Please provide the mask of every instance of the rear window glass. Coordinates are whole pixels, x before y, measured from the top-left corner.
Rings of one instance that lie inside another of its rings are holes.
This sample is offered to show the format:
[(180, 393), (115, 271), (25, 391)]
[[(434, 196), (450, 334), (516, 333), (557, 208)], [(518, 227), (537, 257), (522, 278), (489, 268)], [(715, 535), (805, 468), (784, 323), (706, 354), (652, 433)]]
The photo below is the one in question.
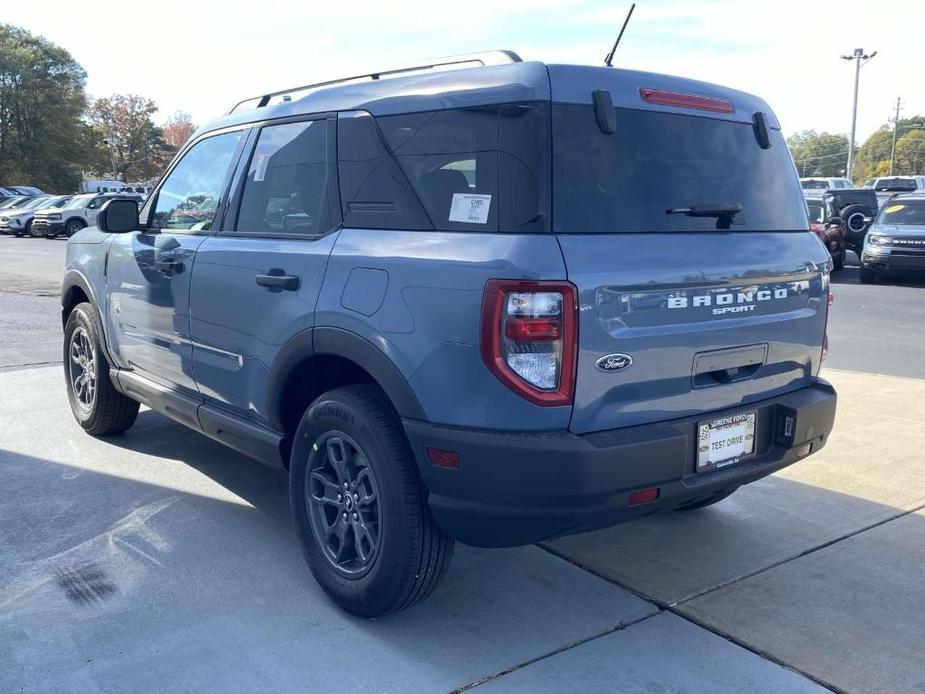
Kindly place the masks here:
[(815, 190), (826, 189), (830, 187), (838, 187), (836, 186), (831, 186), (825, 181), (812, 180), (810, 181), (802, 181), (802, 188), (808, 190)]
[(617, 108), (616, 132), (611, 135), (601, 133), (591, 106), (559, 104), (552, 106), (554, 231), (560, 233), (657, 232), (701, 231), (718, 229), (719, 219), (665, 213), (670, 209), (729, 203), (741, 205), (743, 210), (731, 231), (774, 230), (806, 230), (807, 220), (805, 202), (786, 143), (778, 130), (770, 130), (771, 149), (761, 150), (751, 125), (712, 118)]
[(917, 189), (917, 186), (915, 180), (909, 179), (891, 178), (882, 178), (877, 181), (876, 186), (876, 190), (893, 191), (913, 191)]
[(822, 223), (824, 219), (825, 205), (821, 202), (808, 202), (807, 204), (810, 222), (815, 223)]

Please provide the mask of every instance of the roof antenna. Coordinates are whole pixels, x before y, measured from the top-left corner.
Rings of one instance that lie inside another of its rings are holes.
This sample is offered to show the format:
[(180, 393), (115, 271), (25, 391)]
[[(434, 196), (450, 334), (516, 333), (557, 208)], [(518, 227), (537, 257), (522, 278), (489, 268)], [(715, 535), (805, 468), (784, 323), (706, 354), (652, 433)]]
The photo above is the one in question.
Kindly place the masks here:
[(605, 59), (605, 64), (607, 67), (611, 67), (613, 58), (620, 41), (635, 8), (635, 3), (632, 4), (617, 38), (611, 50)]

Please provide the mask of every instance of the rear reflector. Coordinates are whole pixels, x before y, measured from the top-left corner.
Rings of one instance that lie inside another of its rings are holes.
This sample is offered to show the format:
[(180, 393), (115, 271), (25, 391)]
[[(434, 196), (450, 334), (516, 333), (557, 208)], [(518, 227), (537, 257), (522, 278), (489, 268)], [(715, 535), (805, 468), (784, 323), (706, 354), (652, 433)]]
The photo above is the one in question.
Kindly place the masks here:
[(659, 498), (660, 488), (648, 488), (630, 493), (627, 505), (632, 506), (654, 502)]
[(732, 102), (722, 99), (702, 96), (647, 88), (640, 88), (639, 92), (642, 99), (648, 103), (725, 113), (732, 113), (734, 109)]
[(435, 466), (455, 470), (459, 468), (459, 457), (458, 453), (437, 449), (427, 448), (427, 454), (430, 463)]
[(537, 319), (513, 318), (507, 321), (505, 325), (505, 331), (508, 338), (518, 342), (543, 341), (553, 341), (559, 339), (561, 332), (560, 318), (541, 318)]

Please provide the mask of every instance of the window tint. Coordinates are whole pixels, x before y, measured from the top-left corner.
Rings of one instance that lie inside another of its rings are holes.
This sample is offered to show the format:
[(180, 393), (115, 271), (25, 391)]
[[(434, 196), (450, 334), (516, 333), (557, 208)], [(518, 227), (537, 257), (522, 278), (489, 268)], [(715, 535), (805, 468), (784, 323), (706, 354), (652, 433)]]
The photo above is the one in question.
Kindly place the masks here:
[(159, 190), (151, 224), (155, 227), (165, 229), (210, 230), (222, 194), (225, 180), (235, 152), (242, 135), (242, 130), (206, 138), (194, 145), (173, 169)]
[(544, 231), (548, 219), (549, 189), (548, 105), (525, 104), (474, 109), (437, 111), (379, 118), (379, 123), (390, 147), (436, 229), (467, 231)]
[(820, 202), (807, 202), (810, 223), (822, 223), (824, 220), (824, 205)]
[(825, 181), (821, 180), (811, 180), (807, 181), (803, 181), (801, 185), (803, 189), (810, 190), (824, 190), (830, 188), (829, 184)]
[(906, 225), (925, 226), (925, 202), (903, 200), (901, 201), (888, 201), (883, 208), (877, 221), (878, 224), (885, 225)]
[(296, 234), (319, 235), (327, 232), (335, 225), (331, 185), (334, 179), (333, 162), (329, 154), (329, 120), (318, 120), (263, 127), (251, 160), (243, 192), (237, 226), (238, 231), (274, 234)]
[(711, 118), (617, 108), (616, 132), (609, 136), (600, 131), (591, 105), (553, 105), (554, 183), (555, 232), (584, 233), (686, 231), (716, 230), (724, 220), (665, 213), (669, 210), (722, 203), (739, 203), (743, 209), (739, 220), (730, 227), (734, 231), (807, 229), (806, 207), (787, 146), (779, 130), (770, 130), (771, 149), (762, 149), (757, 143), (752, 125)]

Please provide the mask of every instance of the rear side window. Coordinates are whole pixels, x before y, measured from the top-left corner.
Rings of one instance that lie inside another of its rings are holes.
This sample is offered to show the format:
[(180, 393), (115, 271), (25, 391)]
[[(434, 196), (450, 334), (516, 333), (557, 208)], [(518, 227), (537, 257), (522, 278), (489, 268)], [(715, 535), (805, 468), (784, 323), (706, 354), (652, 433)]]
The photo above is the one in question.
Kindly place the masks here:
[(330, 126), (326, 119), (269, 126), (262, 128), (251, 159), (241, 201), (237, 225), (237, 231), (273, 235), (323, 235), (336, 225), (335, 202), (333, 198), (334, 164), (329, 136)]
[(417, 113), (379, 118), (380, 126), (392, 151), (436, 229), (459, 231), (488, 231), (539, 232), (548, 229), (549, 183), (549, 158), (548, 105), (544, 104), (511, 105)]
[(561, 233), (669, 232), (716, 230), (719, 224), (717, 218), (667, 214), (666, 210), (737, 202), (744, 209), (731, 231), (774, 230), (807, 230), (806, 206), (789, 152), (780, 131), (770, 129), (771, 148), (764, 151), (757, 143), (752, 125), (702, 117), (618, 108), (615, 134), (602, 134), (591, 106), (555, 104), (552, 111), (554, 232)]

